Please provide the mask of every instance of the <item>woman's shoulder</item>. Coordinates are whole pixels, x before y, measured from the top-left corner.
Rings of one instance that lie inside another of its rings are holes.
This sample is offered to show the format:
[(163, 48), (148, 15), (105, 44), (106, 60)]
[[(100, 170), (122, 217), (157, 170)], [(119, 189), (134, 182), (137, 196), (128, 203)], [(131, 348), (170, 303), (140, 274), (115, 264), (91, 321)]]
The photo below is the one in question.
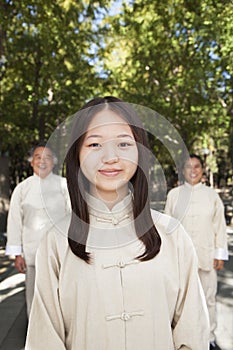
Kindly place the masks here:
[(158, 230), (163, 232), (165, 234), (169, 234), (176, 231), (180, 228), (181, 225), (179, 221), (173, 217), (170, 216), (166, 214), (160, 212), (153, 209), (151, 209), (151, 214), (154, 224)]
[(70, 223), (70, 216), (68, 215), (64, 217), (59, 221), (58, 221), (48, 230), (46, 234), (43, 238), (40, 245), (42, 248), (43, 250), (46, 246), (48, 250), (51, 250), (62, 256), (68, 248), (68, 231)]
[(162, 240), (165, 239), (173, 240), (175, 241), (177, 245), (179, 241), (187, 242), (188, 246), (190, 244), (191, 240), (180, 221), (166, 214), (159, 212), (155, 210), (151, 209), (151, 213), (152, 219), (156, 228), (161, 236)]

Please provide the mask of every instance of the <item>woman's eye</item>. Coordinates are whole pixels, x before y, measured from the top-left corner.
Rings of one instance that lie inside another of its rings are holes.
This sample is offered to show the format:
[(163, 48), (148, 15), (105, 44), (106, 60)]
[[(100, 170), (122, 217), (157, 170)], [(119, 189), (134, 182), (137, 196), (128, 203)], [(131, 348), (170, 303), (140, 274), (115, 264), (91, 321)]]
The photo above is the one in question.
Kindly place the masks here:
[(102, 146), (98, 143), (93, 143), (88, 146), (91, 148), (99, 148)]
[(131, 146), (131, 144), (127, 142), (121, 142), (119, 145), (119, 147), (123, 148)]

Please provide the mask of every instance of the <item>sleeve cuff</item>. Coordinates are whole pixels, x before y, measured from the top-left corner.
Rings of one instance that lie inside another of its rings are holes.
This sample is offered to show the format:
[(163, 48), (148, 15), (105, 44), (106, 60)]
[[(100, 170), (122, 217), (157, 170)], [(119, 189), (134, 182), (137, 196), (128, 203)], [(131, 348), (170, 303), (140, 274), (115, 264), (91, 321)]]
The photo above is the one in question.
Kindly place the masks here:
[(215, 251), (214, 258), (220, 260), (228, 260), (229, 256), (228, 258), (228, 250), (226, 249), (220, 248), (219, 248), (215, 249)]
[(22, 255), (22, 248), (21, 246), (7, 245), (6, 246), (5, 255), (14, 255), (14, 256), (18, 255)]

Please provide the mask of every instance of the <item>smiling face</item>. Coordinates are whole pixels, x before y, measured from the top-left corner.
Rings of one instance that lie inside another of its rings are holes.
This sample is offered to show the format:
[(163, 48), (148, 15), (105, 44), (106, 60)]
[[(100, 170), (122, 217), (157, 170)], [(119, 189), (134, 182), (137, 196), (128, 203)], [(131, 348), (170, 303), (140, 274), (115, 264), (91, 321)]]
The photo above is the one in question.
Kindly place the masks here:
[(95, 115), (90, 123), (86, 133), (81, 147), (79, 156), (81, 169), (83, 173), (88, 180), (90, 185), (90, 194), (103, 200), (110, 207), (125, 197), (128, 193), (128, 183), (135, 173), (138, 165), (138, 151), (134, 136), (130, 127), (119, 115), (108, 109), (99, 112)]
[(31, 164), (34, 173), (39, 176), (39, 177), (44, 178), (50, 174), (51, 173), (54, 166), (54, 158), (52, 152), (49, 148), (45, 147), (38, 147), (34, 150), (33, 154)]
[(185, 164), (183, 172), (185, 179), (189, 184), (194, 185), (198, 184), (201, 181), (203, 173), (203, 168), (201, 163), (199, 159), (194, 157), (189, 159), (188, 159)]

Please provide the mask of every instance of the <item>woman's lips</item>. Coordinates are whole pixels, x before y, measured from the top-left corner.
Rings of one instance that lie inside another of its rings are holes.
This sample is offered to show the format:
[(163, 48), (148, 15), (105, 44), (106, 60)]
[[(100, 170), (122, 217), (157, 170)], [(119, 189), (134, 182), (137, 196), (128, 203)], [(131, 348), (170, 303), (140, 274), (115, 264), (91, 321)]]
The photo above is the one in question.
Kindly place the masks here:
[(112, 177), (119, 175), (121, 172), (121, 170), (119, 169), (101, 169), (103, 170), (99, 170), (99, 172), (100, 174), (105, 176)]

